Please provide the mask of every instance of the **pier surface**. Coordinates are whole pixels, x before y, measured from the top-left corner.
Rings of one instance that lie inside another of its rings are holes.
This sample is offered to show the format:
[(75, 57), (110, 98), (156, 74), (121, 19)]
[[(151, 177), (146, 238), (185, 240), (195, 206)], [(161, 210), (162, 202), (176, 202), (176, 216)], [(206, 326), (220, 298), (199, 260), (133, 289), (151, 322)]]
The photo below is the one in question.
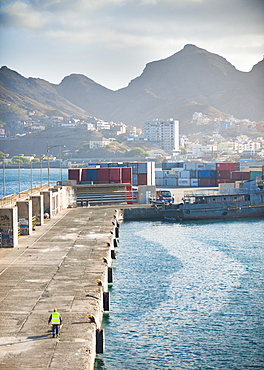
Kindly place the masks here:
[[(104, 257), (111, 262), (111, 247), (106, 242), (111, 242), (115, 209), (110, 207), (70, 208), (61, 212), (42, 226), (37, 228), (32, 235), (19, 237), (19, 247), (12, 249), (0, 249), (0, 369), (44, 369), (48, 368), (59, 369), (93, 369), (95, 354), (95, 338), (96, 324), (90, 323), (87, 315), (93, 314), (99, 327), (103, 312), (102, 301), (103, 290), (107, 290), (107, 264), (101, 259)], [(63, 325), (59, 339), (52, 338), (51, 329), (48, 325), (48, 319), (54, 307), (62, 314)], [(103, 286), (98, 286), (96, 279), (103, 281)]]

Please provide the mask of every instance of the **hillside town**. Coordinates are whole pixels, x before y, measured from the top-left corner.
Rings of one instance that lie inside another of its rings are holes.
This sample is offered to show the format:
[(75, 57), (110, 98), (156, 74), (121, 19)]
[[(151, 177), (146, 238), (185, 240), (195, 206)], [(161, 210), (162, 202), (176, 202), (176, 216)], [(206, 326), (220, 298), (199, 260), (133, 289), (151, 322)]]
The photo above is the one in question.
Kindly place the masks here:
[[(40, 158), (44, 160), (48, 158), (53, 161), (72, 162), (93, 157), (93, 152), (103, 159), (110, 156), (106, 153), (111, 152), (111, 157), (139, 157), (158, 161), (167, 160), (180, 160), (184, 161), (201, 160), (210, 162), (229, 161), (251, 161), (255, 163), (264, 161), (264, 140), (263, 136), (264, 122), (253, 122), (247, 119), (237, 119), (233, 116), (211, 119), (200, 112), (195, 112), (189, 124), (183, 127), (179, 121), (172, 119), (146, 121), (143, 128), (128, 126), (121, 122), (110, 122), (92, 117), (86, 118), (75, 116), (66, 117), (60, 116), (37, 116), (34, 111), (28, 111), (28, 119), (2, 124), (0, 131), (0, 140), (2, 155), (6, 163), (12, 162), (13, 158), (21, 157), (21, 163), (33, 160), (37, 162)], [(52, 137), (52, 132), (57, 129), (71, 136), (75, 135), (77, 131), (88, 135), (86, 140), (80, 141), (79, 146), (74, 148), (65, 140), (61, 139), (57, 145), (52, 145), (51, 151), (48, 145), (49, 140), (45, 134), (46, 146), (46, 151), (39, 153), (28, 153), (26, 148), (20, 153), (13, 152), (17, 142), (27, 139), (32, 140), (41, 140), (42, 134), (46, 133)], [(7, 145), (11, 152), (6, 149)]]

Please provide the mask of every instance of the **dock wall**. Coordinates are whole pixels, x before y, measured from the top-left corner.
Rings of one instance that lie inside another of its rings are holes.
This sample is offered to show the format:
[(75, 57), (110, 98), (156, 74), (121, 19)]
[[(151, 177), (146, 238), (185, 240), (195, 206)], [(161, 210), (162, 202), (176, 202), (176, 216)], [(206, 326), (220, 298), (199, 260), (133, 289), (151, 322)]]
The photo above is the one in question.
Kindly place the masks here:
[[(104, 334), (101, 328), (101, 324), (104, 312), (111, 310), (109, 284), (114, 284), (114, 278), (112, 264), (117, 255), (119, 230), (119, 219), (123, 213), (113, 207), (68, 208), (47, 221), (31, 235), (23, 236), (19, 239), (19, 248), (0, 249), (0, 273), (3, 298), (0, 303), (0, 361), (2, 368), (22, 369), (35, 369), (37, 364), (39, 368), (68, 369), (93, 369), (96, 355), (104, 350)], [(60, 338), (52, 338), (50, 329), (47, 324), (48, 318), (55, 306), (63, 317), (63, 325)], [(17, 214), (12, 207), (11, 213)]]

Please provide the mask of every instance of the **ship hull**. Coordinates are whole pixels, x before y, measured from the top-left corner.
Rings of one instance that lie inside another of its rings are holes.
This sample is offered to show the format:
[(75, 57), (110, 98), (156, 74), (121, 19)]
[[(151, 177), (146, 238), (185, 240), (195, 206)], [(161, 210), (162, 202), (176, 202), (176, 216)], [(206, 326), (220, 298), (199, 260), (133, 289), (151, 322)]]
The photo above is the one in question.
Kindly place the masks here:
[(163, 210), (163, 218), (170, 220), (201, 220), (224, 219), (247, 218), (264, 217), (264, 205), (245, 206), (237, 207), (232, 206), (214, 207), (216, 208), (208, 207), (197, 207), (189, 205), (190, 206), (183, 207), (176, 209), (167, 209)]

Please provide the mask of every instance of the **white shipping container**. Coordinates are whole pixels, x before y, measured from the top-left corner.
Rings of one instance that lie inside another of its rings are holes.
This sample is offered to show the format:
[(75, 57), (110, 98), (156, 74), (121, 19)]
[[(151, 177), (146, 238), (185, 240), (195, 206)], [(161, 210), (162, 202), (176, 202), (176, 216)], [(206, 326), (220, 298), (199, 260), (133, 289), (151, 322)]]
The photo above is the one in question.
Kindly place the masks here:
[(204, 170), (205, 168), (205, 164), (203, 163), (195, 163), (195, 170)]
[(157, 188), (158, 187), (163, 187), (164, 186), (163, 179), (164, 178), (156, 178), (155, 180)]
[(190, 163), (186, 162), (188, 163), (184, 163), (183, 169), (186, 170), (195, 170), (196, 168), (196, 163)]
[(178, 182), (176, 178), (164, 178), (164, 184), (162, 185), (167, 186), (169, 186), (176, 187), (178, 183)]
[(178, 181), (178, 186), (181, 187), (190, 186), (190, 179), (186, 178), (179, 178)]
[(158, 177), (163, 178), (163, 171), (161, 170), (156, 170), (155, 173), (155, 177), (158, 178)]
[(216, 170), (216, 163), (204, 163), (204, 170), (210, 170), (208, 171), (215, 170)]
[(199, 182), (198, 183), (198, 178), (191, 178), (191, 183), (189, 184), (193, 187), (198, 186)]
[(179, 177), (182, 178), (190, 178), (190, 171), (184, 170), (179, 172)]

